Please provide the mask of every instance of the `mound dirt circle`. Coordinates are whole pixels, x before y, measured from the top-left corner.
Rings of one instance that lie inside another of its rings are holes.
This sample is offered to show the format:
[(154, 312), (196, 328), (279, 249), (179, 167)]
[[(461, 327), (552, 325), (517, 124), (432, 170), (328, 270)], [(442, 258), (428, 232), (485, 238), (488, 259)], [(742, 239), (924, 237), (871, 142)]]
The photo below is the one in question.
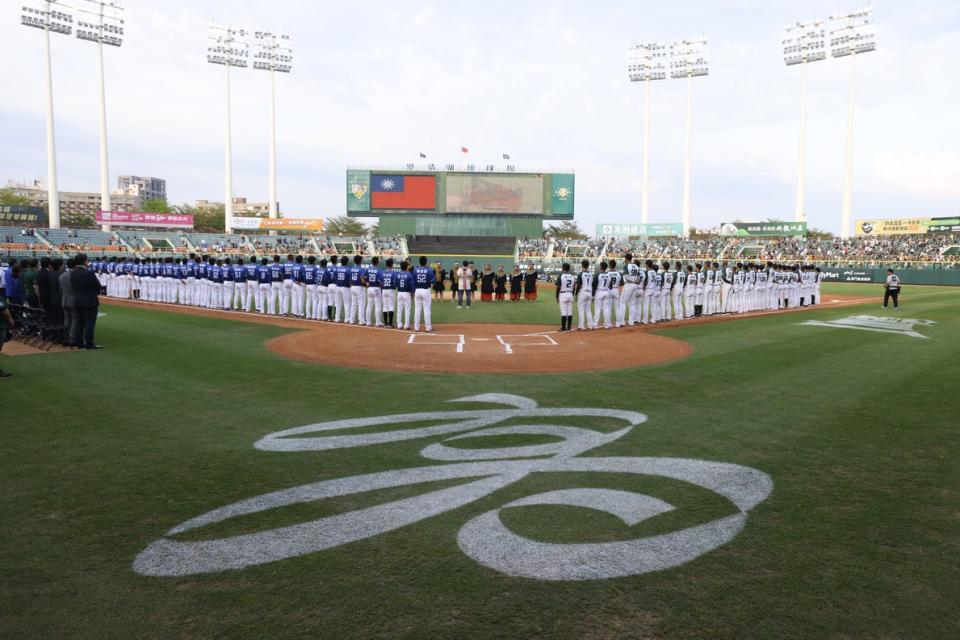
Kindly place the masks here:
[(279, 355), (301, 361), (395, 371), (481, 373), (538, 373), (605, 370), (663, 363), (685, 356), (693, 350), (688, 343), (656, 335), (636, 328), (609, 330), (559, 332), (553, 327), (528, 325), (464, 324), (438, 325), (431, 334), (325, 324), (314, 329), (280, 336), (267, 342), (267, 347)]

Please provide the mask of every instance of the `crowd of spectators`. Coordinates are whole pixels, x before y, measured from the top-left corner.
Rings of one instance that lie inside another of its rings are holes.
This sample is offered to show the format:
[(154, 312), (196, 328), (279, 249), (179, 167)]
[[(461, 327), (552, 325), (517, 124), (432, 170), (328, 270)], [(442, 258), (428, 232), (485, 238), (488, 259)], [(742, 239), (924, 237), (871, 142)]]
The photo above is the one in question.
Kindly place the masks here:
[(534, 238), (524, 237), (518, 238), (517, 247), (519, 258), (527, 258), (544, 257), (548, 251), (549, 245), (549, 241), (543, 237)]

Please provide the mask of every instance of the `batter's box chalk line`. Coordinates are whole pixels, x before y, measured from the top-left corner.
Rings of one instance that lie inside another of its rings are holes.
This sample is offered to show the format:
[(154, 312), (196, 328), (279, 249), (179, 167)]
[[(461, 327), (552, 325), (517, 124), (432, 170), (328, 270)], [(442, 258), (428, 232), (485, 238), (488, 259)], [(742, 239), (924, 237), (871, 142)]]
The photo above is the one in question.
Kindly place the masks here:
[[(548, 333), (533, 333), (529, 334), (516, 334), (512, 335), (508, 334), (500, 335), (495, 336), (504, 348), (507, 354), (513, 354), (513, 347), (538, 346), (558, 346), (556, 340)], [(523, 339), (529, 339), (531, 338), (539, 339), (539, 341), (526, 341)]]
[(420, 345), (443, 346), (443, 345), (456, 346), (456, 353), (462, 353), (465, 342), (465, 336), (462, 334), (442, 334), (438, 333), (426, 334), (411, 333), (406, 344), (415, 345)]

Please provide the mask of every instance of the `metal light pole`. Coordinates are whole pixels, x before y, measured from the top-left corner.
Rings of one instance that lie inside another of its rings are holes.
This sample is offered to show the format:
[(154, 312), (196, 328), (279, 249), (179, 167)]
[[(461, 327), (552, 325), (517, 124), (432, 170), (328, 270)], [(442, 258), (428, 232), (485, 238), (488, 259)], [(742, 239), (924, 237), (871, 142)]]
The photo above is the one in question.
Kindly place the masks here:
[(277, 177), (276, 128), (276, 89), (275, 76), (276, 72), (289, 73), (292, 68), (292, 52), (289, 35), (283, 34), (278, 35), (267, 32), (254, 32), (256, 51), (253, 64), (254, 69), (269, 71), (271, 84), (270, 119), (269, 135), (270, 141), (269, 168), (269, 217), (273, 219), (278, 218)]
[(648, 43), (646, 44), (635, 44), (630, 47), (628, 53), (628, 74), (631, 82), (644, 82), (645, 89), (643, 173), (641, 224), (649, 223), (649, 157), (650, 135), (650, 105), (651, 81), (666, 79), (666, 69), (667, 49), (666, 45), (659, 43)]
[(50, 31), (68, 36), (72, 31), (73, 17), (66, 12), (69, 6), (56, 0), (42, 0), (33, 6), (23, 6), (21, 17), (21, 25), (42, 29), (44, 33), (46, 94), (47, 177), (49, 226), (53, 229), (60, 229), (60, 216), (59, 195), (57, 181), (54, 119), (52, 73), (50, 43)]
[(247, 67), (248, 45), (246, 41), (246, 30), (222, 26), (214, 26), (210, 28), (207, 56), (208, 63), (224, 65), (226, 78), (225, 121), (225, 199), (224, 204), (225, 226), (225, 233), (230, 233), (233, 215), (232, 158), (231, 123), (230, 67)]
[(851, 214), (852, 188), (854, 92), (855, 64), (857, 55), (874, 51), (876, 47), (874, 24), (872, 17), (873, 8), (869, 6), (862, 10), (844, 15), (832, 16), (830, 36), (831, 55), (835, 58), (850, 56), (849, 71), (847, 130), (841, 223), (841, 238), (851, 237)]
[[(78, 20), (76, 34), (79, 39), (97, 43), (99, 76), (100, 104), (99, 130), (100, 136), (100, 178), (101, 212), (111, 211), (108, 156), (103, 49), (104, 44), (121, 47), (124, 31), (123, 8), (117, 0), (80, 0), (82, 4), (78, 8), (79, 12), (96, 16), (96, 22), (88, 22), (84, 20)], [(110, 225), (102, 225), (102, 231), (111, 231)]]
[(801, 65), (800, 128), (800, 136), (795, 208), (795, 222), (802, 222), (806, 220), (805, 203), (806, 96), (807, 88), (807, 63), (824, 60), (826, 56), (826, 34), (823, 21), (816, 20), (805, 23), (795, 23), (786, 26), (783, 44), (785, 62), (787, 66)]
[(683, 236), (689, 237), (690, 226), (691, 192), (692, 121), (692, 78), (708, 75), (707, 41), (704, 37), (673, 42), (670, 47), (671, 62), (670, 60), (671, 79), (687, 78), (687, 101), (683, 198), (682, 214)]

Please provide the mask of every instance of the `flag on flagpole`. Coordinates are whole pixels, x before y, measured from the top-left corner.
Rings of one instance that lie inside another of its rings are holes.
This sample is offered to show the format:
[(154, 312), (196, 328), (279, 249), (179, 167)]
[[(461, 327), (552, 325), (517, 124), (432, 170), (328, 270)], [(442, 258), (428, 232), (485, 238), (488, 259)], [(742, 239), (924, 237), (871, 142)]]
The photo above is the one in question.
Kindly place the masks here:
[(467, 147), (463, 146), (461, 146), (461, 152), (467, 154), (465, 153), (469, 153), (469, 149)]
[(505, 161), (510, 159), (510, 155), (505, 153), (501, 155)]
[(420, 152), (419, 155), (420, 158), (427, 158), (427, 155), (422, 152)]

